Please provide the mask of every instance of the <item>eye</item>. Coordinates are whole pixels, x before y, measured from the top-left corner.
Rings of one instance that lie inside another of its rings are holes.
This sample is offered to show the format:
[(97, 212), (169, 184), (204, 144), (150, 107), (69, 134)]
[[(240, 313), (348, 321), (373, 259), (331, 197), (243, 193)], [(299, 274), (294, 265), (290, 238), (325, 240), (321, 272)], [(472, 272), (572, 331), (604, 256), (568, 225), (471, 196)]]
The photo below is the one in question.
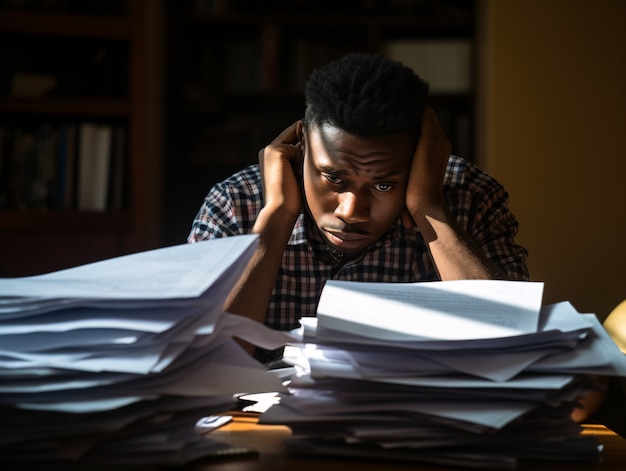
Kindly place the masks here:
[(374, 185), (374, 188), (379, 192), (384, 193), (388, 192), (393, 188), (393, 184), (387, 183), (378, 183)]
[(341, 184), (344, 182), (343, 179), (336, 175), (325, 173), (321, 174), (329, 183), (334, 184)]

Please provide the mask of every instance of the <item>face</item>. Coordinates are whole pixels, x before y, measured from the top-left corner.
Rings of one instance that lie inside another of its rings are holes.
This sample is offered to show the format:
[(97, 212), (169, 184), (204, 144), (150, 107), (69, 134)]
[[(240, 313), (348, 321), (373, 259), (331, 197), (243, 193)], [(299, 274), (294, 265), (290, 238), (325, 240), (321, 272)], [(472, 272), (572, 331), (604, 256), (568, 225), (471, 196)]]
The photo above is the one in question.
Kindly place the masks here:
[(353, 254), (362, 251), (379, 239), (396, 220), (405, 205), (405, 193), (414, 145), (410, 135), (402, 134), (381, 137), (363, 138), (352, 135), (330, 125), (312, 126), (304, 130), (305, 154), (303, 165), (303, 181), (306, 203), (310, 214), (329, 244), (343, 253)]

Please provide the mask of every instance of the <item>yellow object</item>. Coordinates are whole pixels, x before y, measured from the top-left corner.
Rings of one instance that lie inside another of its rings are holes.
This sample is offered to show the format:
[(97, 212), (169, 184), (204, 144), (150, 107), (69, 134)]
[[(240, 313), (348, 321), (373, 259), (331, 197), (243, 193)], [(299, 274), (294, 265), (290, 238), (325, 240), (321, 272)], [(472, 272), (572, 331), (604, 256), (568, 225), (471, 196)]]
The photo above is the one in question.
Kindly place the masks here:
[(619, 304), (619, 305), (614, 308), (604, 321), (603, 325), (605, 329), (613, 339), (622, 352), (626, 353), (626, 299)]

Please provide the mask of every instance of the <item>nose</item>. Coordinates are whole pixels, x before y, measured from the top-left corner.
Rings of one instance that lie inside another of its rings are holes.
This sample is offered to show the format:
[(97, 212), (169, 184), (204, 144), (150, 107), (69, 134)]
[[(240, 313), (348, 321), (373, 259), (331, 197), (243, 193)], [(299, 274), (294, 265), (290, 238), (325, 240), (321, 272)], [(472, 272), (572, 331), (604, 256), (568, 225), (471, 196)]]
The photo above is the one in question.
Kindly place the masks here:
[(346, 191), (338, 194), (338, 204), (335, 212), (335, 216), (347, 223), (352, 224), (365, 222), (369, 220), (370, 210), (370, 204), (368, 196), (363, 192), (359, 193), (352, 191)]

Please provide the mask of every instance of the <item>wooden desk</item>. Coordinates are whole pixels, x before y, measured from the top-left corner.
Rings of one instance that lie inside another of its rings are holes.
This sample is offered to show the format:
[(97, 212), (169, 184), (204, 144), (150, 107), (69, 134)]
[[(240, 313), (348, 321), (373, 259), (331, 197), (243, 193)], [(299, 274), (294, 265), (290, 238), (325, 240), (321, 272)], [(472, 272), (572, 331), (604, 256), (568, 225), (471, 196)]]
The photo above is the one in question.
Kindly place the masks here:
[[(362, 459), (350, 459), (326, 457), (313, 458), (297, 457), (287, 457), (284, 452), (283, 440), (291, 435), (287, 427), (258, 425), (256, 418), (237, 417), (234, 421), (208, 434), (213, 438), (243, 448), (255, 448), (260, 454), (225, 458), (218, 461), (208, 460), (195, 464), (191, 469), (198, 471), (208, 470), (213, 471), (333, 471), (349, 471), (353, 470), (366, 471), (380, 470), (389, 471), (438, 471), (459, 470), (456, 468), (416, 463), (385, 462)], [(591, 427), (586, 427), (584, 433), (596, 435), (604, 447), (601, 463), (554, 461), (521, 463), (518, 469), (523, 471), (527, 470), (538, 471), (546, 470), (559, 471), (595, 470), (600, 471), (626, 471), (626, 441), (603, 427)]]

